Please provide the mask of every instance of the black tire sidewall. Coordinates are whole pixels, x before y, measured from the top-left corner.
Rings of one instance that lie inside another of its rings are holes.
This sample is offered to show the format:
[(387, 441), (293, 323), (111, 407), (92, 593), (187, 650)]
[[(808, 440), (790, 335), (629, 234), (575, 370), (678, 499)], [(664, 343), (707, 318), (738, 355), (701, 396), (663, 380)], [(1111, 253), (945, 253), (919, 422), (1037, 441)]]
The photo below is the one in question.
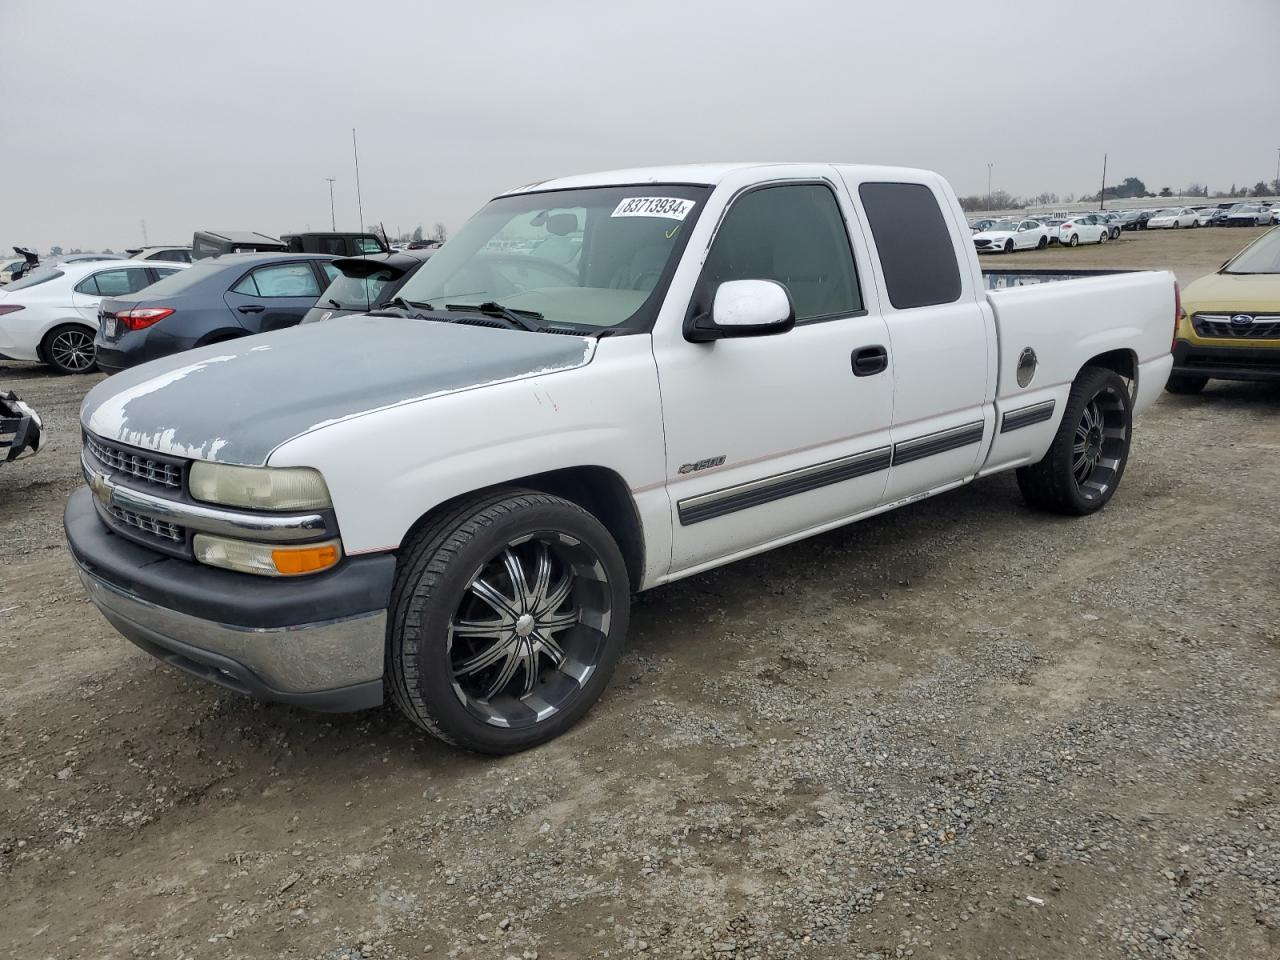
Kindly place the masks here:
[[(391, 629), (416, 629), (417, 655), (415, 692), (429, 715), (429, 726), (438, 727), (448, 741), (478, 752), (504, 754), (523, 750), (559, 736), (590, 710), (608, 684), (623, 649), (629, 621), (630, 587), (626, 566), (616, 544), (602, 524), (584, 510), (558, 498), (534, 494), (540, 501), (513, 511), (472, 538), (449, 561), (440, 577), (432, 577), (426, 571), (414, 584), (404, 584), (418, 599), (426, 581), (431, 580), (417, 626), (395, 623)], [(604, 566), (612, 595), (611, 621), (601, 658), (576, 701), (542, 723), (514, 731), (487, 724), (466, 709), (454, 691), (446, 641), (450, 621), (465, 590), (477, 570), (508, 542), (526, 535), (548, 532), (568, 534), (589, 546)]]

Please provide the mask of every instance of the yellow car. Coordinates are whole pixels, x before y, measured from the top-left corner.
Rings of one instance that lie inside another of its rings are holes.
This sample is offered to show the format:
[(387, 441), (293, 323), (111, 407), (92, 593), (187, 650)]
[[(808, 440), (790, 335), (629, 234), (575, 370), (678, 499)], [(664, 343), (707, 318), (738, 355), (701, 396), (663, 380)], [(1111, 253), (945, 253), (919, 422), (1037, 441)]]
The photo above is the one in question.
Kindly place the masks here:
[(1174, 364), (1166, 389), (1174, 393), (1196, 393), (1211, 379), (1280, 381), (1280, 227), (1259, 237), (1216, 272), (1193, 282), (1183, 291), (1173, 350)]

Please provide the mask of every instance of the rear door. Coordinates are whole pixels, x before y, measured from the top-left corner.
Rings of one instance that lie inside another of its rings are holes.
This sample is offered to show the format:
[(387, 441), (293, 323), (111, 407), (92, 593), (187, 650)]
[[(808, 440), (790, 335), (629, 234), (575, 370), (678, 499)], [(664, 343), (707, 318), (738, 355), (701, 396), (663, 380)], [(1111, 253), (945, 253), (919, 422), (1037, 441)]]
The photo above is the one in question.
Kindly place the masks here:
[(98, 308), (103, 297), (114, 297), (127, 295), (141, 290), (155, 281), (150, 268), (129, 266), (96, 270), (81, 280), (74, 286), (72, 294), (72, 305), (85, 321), (96, 328), (98, 324)]
[(863, 212), (876, 253), (876, 279), (882, 291), (881, 303), (889, 335), (894, 374), (892, 431), (893, 458), (885, 500), (892, 502), (947, 485), (974, 474), (995, 418), (988, 399), (994, 389), (995, 349), (993, 320), (969, 260), (962, 263), (956, 254), (965, 240), (942, 181), (916, 183), (869, 181), (850, 185)]
[(239, 278), (224, 296), (227, 305), (235, 312), (238, 322), (251, 333), (264, 332), (296, 325), (316, 302), (321, 290), (321, 285), (312, 260), (274, 262), (255, 267)]

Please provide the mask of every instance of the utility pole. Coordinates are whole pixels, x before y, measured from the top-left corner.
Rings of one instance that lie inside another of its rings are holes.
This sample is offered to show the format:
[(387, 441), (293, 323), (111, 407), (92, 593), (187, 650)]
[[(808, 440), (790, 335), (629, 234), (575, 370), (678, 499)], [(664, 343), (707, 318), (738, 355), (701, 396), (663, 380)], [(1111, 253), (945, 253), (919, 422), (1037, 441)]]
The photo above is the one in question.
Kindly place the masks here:
[(353, 139), (353, 154), (357, 189), (358, 211), (360, 220), (359, 231), (363, 232), (365, 228), (363, 214), (359, 172), (358, 165), (358, 151), (356, 137), (356, 128), (353, 127), (352, 131)]
[(1280, 194), (1280, 148), (1277, 148), (1277, 161), (1276, 178), (1273, 185), (1273, 190)]
[(993, 163), (988, 161), (988, 203), (987, 212), (989, 215), (992, 211), (992, 173)]
[(1107, 155), (1104, 151), (1104, 161), (1102, 171), (1102, 184), (1099, 196), (1099, 210), (1105, 209), (1105, 188), (1107, 159)]
[(140, 220), (142, 238), (144, 247), (148, 245), (148, 241), (147, 228), (145, 219)]
[(336, 216), (334, 204), (334, 186), (335, 178), (324, 178), (328, 181), (331, 204), (331, 227), (334, 232), (336, 232)]

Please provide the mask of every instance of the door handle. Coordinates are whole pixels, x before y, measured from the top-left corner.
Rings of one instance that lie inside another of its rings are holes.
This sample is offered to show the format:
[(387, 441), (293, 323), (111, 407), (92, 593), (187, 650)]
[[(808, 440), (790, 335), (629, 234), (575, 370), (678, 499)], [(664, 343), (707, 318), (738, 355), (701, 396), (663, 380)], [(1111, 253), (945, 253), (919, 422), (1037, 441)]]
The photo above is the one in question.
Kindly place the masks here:
[(884, 371), (888, 365), (888, 354), (885, 347), (877, 345), (857, 349), (853, 351), (851, 359), (852, 369), (855, 376), (861, 377), (874, 375)]
[(242, 305), (237, 308), (240, 313), (247, 314), (254, 314), (264, 312), (265, 307), (260, 305)]

